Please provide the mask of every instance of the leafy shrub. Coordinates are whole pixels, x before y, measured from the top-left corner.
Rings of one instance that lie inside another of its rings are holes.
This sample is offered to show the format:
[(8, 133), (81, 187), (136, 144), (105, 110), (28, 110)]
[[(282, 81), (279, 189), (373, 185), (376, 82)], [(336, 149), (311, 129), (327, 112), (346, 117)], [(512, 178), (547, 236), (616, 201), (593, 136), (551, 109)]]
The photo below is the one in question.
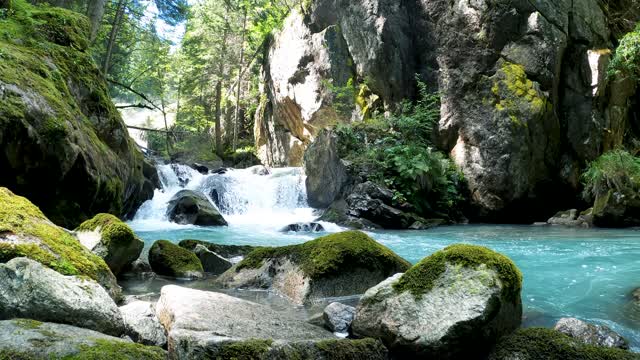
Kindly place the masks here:
[(640, 22), (636, 27), (634, 31), (628, 33), (622, 38), (613, 58), (609, 66), (609, 75), (611, 76), (616, 75), (629, 76), (635, 79), (640, 79)]
[(366, 173), (369, 180), (385, 185), (394, 192), (394, 200), (399, 204), (410, 202), (421, 214), (453, 217), (458, 215), (453, 213), (464, 199), (461, 192), (464, 179), (462, 175), (446, 155), (434, 148), (432, 139), (435, 126), (440, 118), (440, 102), (438, 94), (429, 92), (425, 83), (418, 82), (419, 97), (415, 104), (406, 101), (402, 103), (397, 112), (389, 116), (377, 114), (367, 120), (346, 125), (338, 125), (336, 131), (338, 138), (338, 152), (341, 158), (352, 162), (359, 172)]
[(599, 195), (612, 190), (625, 194), (632, 194), (640, 192), (640, 158), (635, 156), (624, 150), (614, 150), (604, 154), (594, 161), (590, 163), (582, 177), (584, 185), (583, 198), (587, 201), (592, 201)]

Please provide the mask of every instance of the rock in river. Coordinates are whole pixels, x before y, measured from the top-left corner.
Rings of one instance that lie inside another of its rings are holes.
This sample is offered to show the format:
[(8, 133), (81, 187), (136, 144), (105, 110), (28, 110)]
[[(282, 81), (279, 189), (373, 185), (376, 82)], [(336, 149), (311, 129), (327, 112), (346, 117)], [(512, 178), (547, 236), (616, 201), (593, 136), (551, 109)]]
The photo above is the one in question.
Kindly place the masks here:
[(144, 301), (134, 301), (119, 308), (121, 312), (125, 323), (125, 334), (130, 337), (136, 342), (148, 345), (164, 346), (167, 340), (164, 329), (157, 318), (154, 304)]
[(120, 336), (124, 331), (124, 325), (122, 317), (116, 305), (103, 288), (94, 281), (73, 276), (64, 276), (52, 270), (33, 260), (26, 258), (15, 258), (5, 264), (0, 264), (0, 319), (6, 319), (26, 317), (38, 320), (69, 324), (98, 331), (109, 335)]
[(212, 205), (204, 194), (189, 190), (182, 190), (173, 196), (168, 204), (167, 215), (170, 220), (179, 224), (190, 224), (204, 226), (226, 226), (227, 222), (217, 209)]
[(354, 318), (356, 310), (354, 307), (337, 302), (333, 302), (326, 307), (323, 312), (323, 316), (325, 324), (330, 330), (336, 333), (347, 334), (349, 330)]
[(83, 222), (76, 230), (76, 235), (82, 244), (105, 261), (113, 273), (117, 275), (125, 268), (133, 263), (140, 255), (144, 246), (144, 242), (137, 237), (129, 226), (113, 215), (107, 214), (98, 214), (93, 219)]
[(203, 277), (203, 270), (201, 262), (195, 254), (166, 240), (158, 240), (152, 246), (149, 252), (149, 262), (154, 272), (160, 275), (181, 278), (199, 278)]
[(603, 325), (590, 324), (575, 318), (561, 318), (556, 324), (554, 329), (560, 332), (577, 339), (586, 344), (592, 345), (625, 349), (629, 348), (627, 341), (621, 336), (609, 328)]
[(381, 339), (393, 354), (400, 356), (418, 356), (441, 359), (475, 358), (488, 354), (492, 347), (501, 336), (508, 334), (520, 326), (522, 310), (520, 294), (522, 275), (510, 259), (486, 248), (472, 245), (452, 245), (422, 260), (404, 274), (397, 274), (367, 291), (358, 304), (352, 330), (355, 335)]
[(367, 289), (394, 274), (405, 271), (410, 267), (409, 263), (362, 232), (356, 231), (349, 231), (325, 236), (302, 244), (272, 248), (260, 248), (247, 255), (244, 260), (223, 274), (219, 279), (224, 286), (236, 288), (265, 288), (274, 290), (297, 304), (306, 304), (322, 298), (353, 295), (364, 293)]
[(37, 261), (63, 275), (81, 275), (95, 280), (104, 287), (113, 299), (119, 299), (121, 295), (121, 289), (117, 284), (116, 279), (103, 259), (88, 250), (66, 230), (51, 223), (38, 208), (25, 198), (15, 195), (7, 189), (0, 187), (0, 262), (5, 262), (17, 257), (27, 257)]
[(166, 358), (166, 352), (160, 348), (135, 344), (120, 338), (110, 336), (94, 331), (72, 326), (25, 319), (15, 319), (11, 320), (0, 321), (0, 358), (10, 360), (53, 359), (78, 360), (95, 359), (109, 359), (162, 360)]
[(211, 251), (206, 247), (202, 245), (197, 245), (194, 252), (200, 260), (201, 263), (205, 272), (215, 275), (222, 274), (234, 265), (227, 259), (221, 256), (216, 253)]

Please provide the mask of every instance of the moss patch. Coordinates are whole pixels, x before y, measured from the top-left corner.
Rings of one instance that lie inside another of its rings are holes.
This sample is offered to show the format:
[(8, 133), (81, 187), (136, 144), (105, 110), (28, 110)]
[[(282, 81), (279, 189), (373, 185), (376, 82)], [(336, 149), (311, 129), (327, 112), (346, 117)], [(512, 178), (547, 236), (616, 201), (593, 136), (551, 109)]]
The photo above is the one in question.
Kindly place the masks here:
[[(65, 275), (85, 275), (101, 283), (104, 273), (111, 273), (105, 262), (99, 257), (91, 253), (82, 246), (78, 240), (61, 228), (51, 223), (38, 208), (25, 198), (15, 195), (7, 189), (0, 187), (0, 262), (6, 262), (17, 257), (28, 257)], [(2, 236), (15, 236), (26, 241), (21, 242), (3, 240)]]
[(93, 218), (82, 223), (75, 231), (94, 231), (99, 228), (102, 236), (102, 240), (106, 245), (111, 244), (123, 244), (121, 245), (129, 244), (135, 237), (135, 235), (131, 228), (118, 218), (110, 214), (103, 214), (105, 213), (97, 215)]
[(347, 231), (326, 236), (298, 245), (270, 248), (259, 248), (250, 253), (237, 267), (238, 271), (244, 268), (259, 268), (266, 260), (286, 257), (300, 266), (303, 272), (311, 278), (328, 277), (341, 274), (345, 269), (365, 268), (371, 271), (380, 271), (387, 274), (404, 271), (410, 267), (409, 263), (387, 248), (360, 231)]
[(326, 340), (317, 342), (316, 346), (323, 354), (325, 359), (340, 360), (364, 360), (372, 358), (386, 358), (386, 349), (379, 341), (369, 338), (364, 339), (356, 340)]
[(96, 341), (94, 346), (81, 346), (81, 352), (75, 355), (64, 357), (63, 360), (164, 360), (166, 357), (165, 353), (160, 347), (147, 346), (139, 344), (116, 341), (110, 341), (101, 339)]
[(13, 321), (16, 325), (24, 329), (36, 329), (40, 327), (43, 323), (39, 321), (30, 319), (17, 319)]
[(232, 343), (223, 345), (216, 356), (216, 359), (233, 359), (254, 360), (263, 359), (266, 354), (270, 349), (272, 342), (271, 340), (250, 339), (245, 341)]
[(515, 264), (507, 257), (484, 247), (464, 244), (456, 244), (439, 251), (424, 259), (407, 271), (393, 286), (398, 293), (408, 291), (418, 298), (433, 288), (437, 280), (446, 270), (446, 263), (475, 269), (483, 264), (497, 272), (503, 286), (503, 292), (508, 300), (513, 301), (519, 297), (522, 285), (522, 274)]
[(197, 272), (201, 273), (204, 271), (201, 262), (195, 254), (166, 240), (157, 240), (152, 246), (149, 252), (149, 258), (150, 264), (155, 272), (162, 275), (181, 277), (186, 275), (190, 272)]
[(619, 349), (599, 347), (585, 344), (573, 338), (554, 330), (542, 328), (530, 328), (526, 329), (520, 329), (511, 335), (505, 337), (499, 342), (490, 359), (495, 360), (515, 358), (525, 360), (543, 359), (550, 360), (613, 360), (640, 359), (640, 355)]

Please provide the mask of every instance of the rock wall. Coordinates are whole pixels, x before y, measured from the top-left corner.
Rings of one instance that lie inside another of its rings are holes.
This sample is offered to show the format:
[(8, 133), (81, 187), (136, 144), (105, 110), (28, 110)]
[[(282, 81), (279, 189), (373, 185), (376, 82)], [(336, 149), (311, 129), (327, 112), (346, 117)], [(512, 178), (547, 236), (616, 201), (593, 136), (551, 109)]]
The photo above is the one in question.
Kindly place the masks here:
[[(478, 0), (314, 0), (303, 16), (294, 12), (267, 52), (264, 65), (265, 95), (261, 113), (256, 120), (256, 140), (263, 162), (272, 165), (300, 165), (300, 155), (322, 128), (359, 117), (343, 118), (334, 116), (330, 109), (335, 96), (324, 84), (345, 81), (337, 74), (353, 73), (356, 90), (364, 87), (381, 99), (383, 109), (391, 109), (401, 100), (415, 95), (415, 73), (441, 93), (442, 103), (438, 137), (441, 148), (449, 153), (464, 173), (469, 185), (476, 216), (484, 220), (529, 221), (550, 216), (558, 208), (578, 202), (579, 176), (586, 163), (605, 151), (623, 143), (631, 135), (629, 121), (636, 84), (618, 79), (609, 80), (606, 71), (613, 45), (607, 18), (596, 0), (571, 1), (525, 0), (498, 1)], [(327, 36), (328, 31), (338, 39), (335, 47), (317, 47)]]
[(73, 228), (94, 215), (102, 212), (125, 216), (132, 215), (141, 203), (153, 195), (157, 174), (154, 166), (147, 163), (131, 138), (118, 112), (110, 99), (105, 81), (88, 52), (88, 22), (83, 16), (63, 9), (43, 7), (33, 8), (24, 5), (4, 21), (0, 30), (0, 172), (0, 185), (29, 198), (54, 222), (68, 228)]

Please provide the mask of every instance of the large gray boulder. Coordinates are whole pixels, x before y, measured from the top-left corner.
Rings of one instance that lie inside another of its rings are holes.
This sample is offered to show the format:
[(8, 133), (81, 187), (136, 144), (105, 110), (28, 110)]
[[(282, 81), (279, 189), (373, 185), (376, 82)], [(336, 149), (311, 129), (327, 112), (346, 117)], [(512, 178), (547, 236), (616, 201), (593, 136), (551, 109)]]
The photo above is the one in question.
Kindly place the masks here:
[(202, 265), (204, 271), (210, 274), (214, 275), (218, 275), (223, 273), (232, 267), (233, 265), (231, 261), (221, 256), (216, 253), (211, 251), (206, 247), (202, 245), (197, 245), (194, 252), (199, 259)]
[(324, 324), (332, 331), (335, 333), (344, 334), (348, 334), (352, 322), (355, 316), (356, 308), (351, 306), (336, 302), (334, 302), (325, 307), (323, 314)]
[(598, 346), (619, 348), (624, 349), (628, 349), (630, 344), (621, 336), (609, 328), (603, 325), (593, 324), (587, 323), (575, 318), (563, 318), (558, 321), (554, 327), (555, 330), (577, 339), (586, 344)]
[(125, 328), (125, 335), (129, 336), (133, 341), (147, 345), (153, 345), (163, 347), (167, 341), (164, 329), (157, 318), (154, 304), (149, 302), (136, 300), (120, 307), (120, 311), (124, 320)]
[(270, 289), (287, 298), (295, 304), (308, 304), (323, 298), (361, 294), (371, 287), (393, 274), (405, 271), (410, 267), (409, 263), (390, 250), (367, 235), (358, 231), (347, 231), (326, 236), (301, 244), (282, 247), (256, 249), (235, 266), (220, 276), (218, 280), (225, 287), (236, 288)]
[(16, 258), (5, 264), (0, 264), (0, 319), (8, 319), (24, 317), (42, 321), (62, 323), (95, 330), (109, 335), (120, 336), (124, 331), (124, 323), (118, 308), (107, 292), (98, 284), (91, 280), (73, 276), (64, 276), (28, 258)]
[(195, 251), (195, 248), (199, 245), (206, 247), (209, 250), (223, 257), (228, 259), (240, 257), (244, 257), (257, 248), (258, 247), (246, 245), (228, 245), (218, 244), (206, 241), (196, 240), (181, 240), (178, 245), (182, 247), (191, 251)]
[(591, 213), (591, 209), (579, 213), (576, 209), (569, 209), (571, 210), (562, 211), (558, 212), (546, 222), (551, 225), (558, 225), (570, 227), (582, 227), (587, 228), (591, 227), (592, 223)]
[(110, 214), (98, 214), (93, 219), (83, 222), (76, 230), (76, 236), (83, 245), (104, 260), (115, 275), (121, 274), (122, 270), (131, 265), (134, 261), (138, 259), (144, 247), (144, 242), (136, 236), (130, 227), (116, 217)]
[(343, 189), (349, 180), (346, 168), (339, 157), (337, 147), (337, 136), (330, 131), (325, 131), (320, 134), (316, 140), (307, 150), (304, 157), (304, 169), (307, 176), (306, 181), (307, 196), (309, 205), (316, 208), (326, 208), (336, 200), (342, 196)]
[(470, 245), (453, 245), (424, 259), (404, 274), (397, 274), (368, 290), (358, 304), (351, 331), (357, 335), (380, 339), (397, 356), (419, 356), (442, 359), (476, 358), (487, 354), (498, 339), (519, 327), (522, 315), (522, 308), (520, 294), (522, 277), (516, 266), (507, 258), (486, 248)]
[[(225, 294), (189, 289), (173, 285), (169, 285), (162, 288), (160, 298), (156, 306), (156, 314), (168, 334), (168, 345), (170, 354), (191, 354), (212, 351), (221, 343), (232, 341), (234, 342), (250, 339), (277, 341), (298, 341), (332, 339), (331, 333), (298, 319), (287, 313), (277, 312), (266, 306), (235, 298)], [(178, 356), (174, 355), (174, 358), (189, 358), (182, 355)]]
[(9, 360), (54, 359), (80, 360), (87, 359), (114, 359), (159, 360), (165, 359), (167, 353), (160, 348), (141, 345), (119, 338), (106, 335), (95, 331), (62, 324), (49, 323), (26, 319), (0, 320), (0, 358)]
[(209, 201), (205, 195), (201, 193), (189, 190), (182, 190), (172, 197), (168, 204), (167, 212), (167, 216), (170, 220), (179, 224), (190, 224), (204, 226), (226, 226), (227, 222), (215, 207)]

